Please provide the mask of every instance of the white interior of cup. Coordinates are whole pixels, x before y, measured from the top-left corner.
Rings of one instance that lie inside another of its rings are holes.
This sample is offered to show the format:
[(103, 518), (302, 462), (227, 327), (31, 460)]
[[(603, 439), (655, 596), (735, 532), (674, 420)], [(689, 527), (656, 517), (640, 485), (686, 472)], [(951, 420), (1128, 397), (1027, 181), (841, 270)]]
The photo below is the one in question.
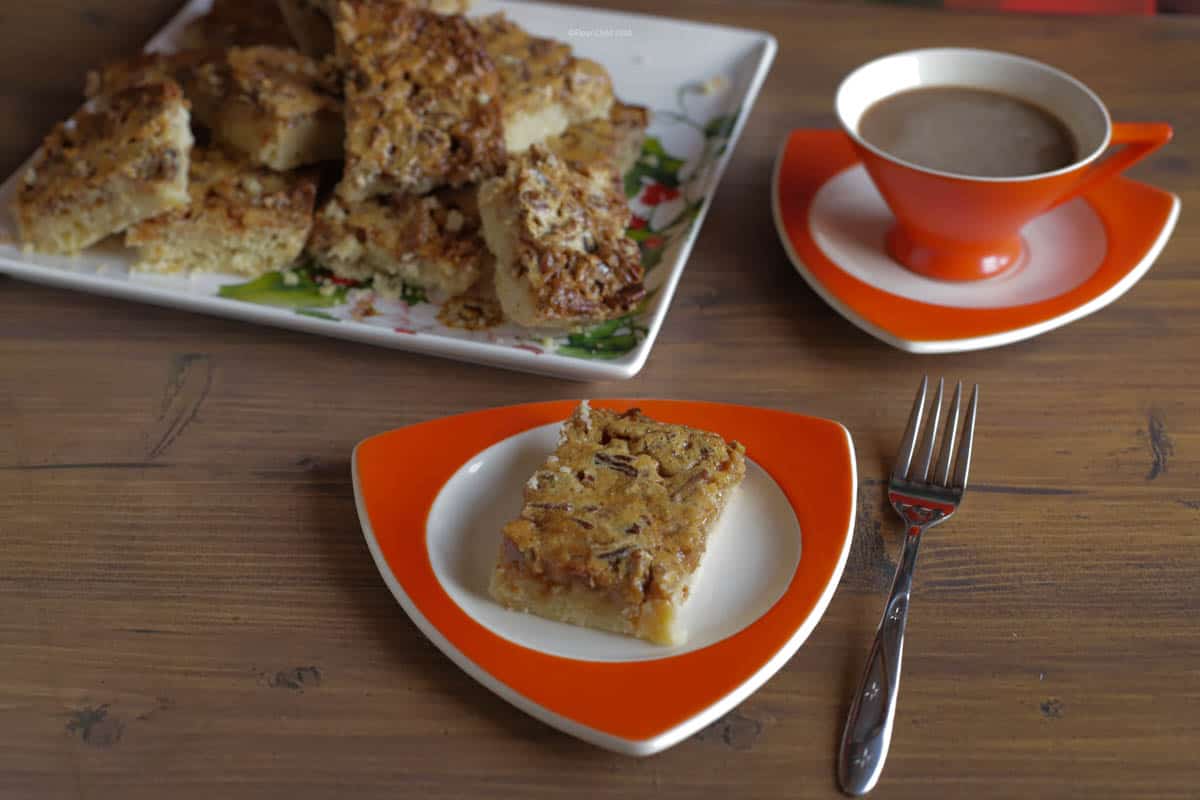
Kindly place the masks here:
[[(1064, 72), (1030, 59), (998, 52), (974, 49), (943, 48), (909, 51), (886, 56), (861, 66), (844, 79), (837, 92), (835, 103), (836, 112), (844, 128), (858, 143), (881, 156), (925, 172), (985, 181), (1010, 181), (1035, 179), (1071, 170), (1100, 156), (1108, 146), (1111, 133), (1111, 122), (1103, 103), (1088, 87)], [(1005, 93), (1035, 104), (1051, 112), (1065, 124), (1075, 137), (1079, 155), (1077, 162), (1060, 169), (1035, 175), (994, 178), (946, 173), (903, 161), (863, 140), (858, 133), (859, 121), (866, 110), (876, 102), (898, 92), (937, 86), (969, 87)]]

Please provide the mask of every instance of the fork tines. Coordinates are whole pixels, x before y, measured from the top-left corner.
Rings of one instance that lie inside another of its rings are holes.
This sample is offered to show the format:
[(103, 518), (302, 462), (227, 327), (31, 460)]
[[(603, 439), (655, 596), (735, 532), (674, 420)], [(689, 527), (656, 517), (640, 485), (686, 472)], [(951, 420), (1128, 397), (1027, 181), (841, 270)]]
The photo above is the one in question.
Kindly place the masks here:
[(946, 421), (946, 431), (939, 454), (931, 476), (930, 469), (934, 447), (936, 443), (943, 398), (944, 380), (939, 378), (928, 423), (918, 441), (928, 388), (928, 375), (921, 382), (905, 432), (892, 476), (893, 481), (927, 485), (960, 491), (966, 488), (971, 455), (979, 390), (975, 383), (962, 426), (961, 440), (955, 453), (955, 443), (962, 398), (962, 381), (957, 382)]

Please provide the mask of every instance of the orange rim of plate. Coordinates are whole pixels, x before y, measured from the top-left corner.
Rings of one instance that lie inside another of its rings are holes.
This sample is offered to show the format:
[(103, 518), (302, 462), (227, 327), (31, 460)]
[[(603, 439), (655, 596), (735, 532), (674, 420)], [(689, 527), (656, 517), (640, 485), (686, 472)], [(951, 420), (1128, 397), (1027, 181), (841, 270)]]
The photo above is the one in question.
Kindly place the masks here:
[(943, 342), (1008, 333), (1046, 323), (1069, 313), (1111, 291), (1152, 250), (1174, 210), (1175, 198), (1167, 192), (1119, 176), (1108, 180), (1083, 196), (1104, 225), (1108, 243), (1106, 255), (1096, 272), (1082, 284), (1061, 295), (1040, 302), (1001, 308), (960, 308), (924, 303), (890, 293), (853, 277), (828, 258), (812, 239), (808, 213), (819, 189), (841, 171), (860, 163), (846, 134), (836, 130), (798, 130), (791, 133), (780, 156), (775, 184), (778, 219), (792, 248), (814, 280), (866, 322), (894, 336), (912, 342)]
[(643, 741), (662, 735), (708, 709), (749, 681), (794, 640), (798, 632), (828, 601), (848, 551), (855, 506), (855, 467), (849, 434), (836, 422), (784, 412), (733, 405), (687, 401), (614, 399), (592, 401), (593, 406), (622, 410), (636, 405), (654, 419), (706, 429), (743, 443), (749, 456), (777, 481), (796, 514), (803, 539), (801, 560), (787, 590), (767, 613), (739, 632), (706, 648), (657, 660), (630, 662), (594, 662), (554, 656), (516, 644), (481, 626), (451, 599), (434, 574), (427, 548), (426, 518), (442, 487), (469, 459), (493, 444), (527, 430), (568, 418), (576, 401), (543, 402), (458, 415), (381, 434), (362, 442), (354, 453), (359, 499), (382, 557), (415, 608), (450, 644), (495, 680), (552, 713), (599, 732), (630, 741)]

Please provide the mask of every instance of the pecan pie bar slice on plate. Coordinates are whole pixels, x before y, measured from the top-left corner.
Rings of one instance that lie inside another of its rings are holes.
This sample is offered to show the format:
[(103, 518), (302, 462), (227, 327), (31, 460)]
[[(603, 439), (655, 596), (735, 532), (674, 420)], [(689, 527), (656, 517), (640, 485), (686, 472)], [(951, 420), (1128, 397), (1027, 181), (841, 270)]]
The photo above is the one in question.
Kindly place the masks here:
[(288, 267), (301, 252), (312, 225), (316, 183), (315, 175), (310, 172), (279, 173), (230, 157), (218, 149), (194, 149), (190, 167), (190, 204), (137, 224), (126, 232), (126, 244), (138, 250), (137, 270), (164, 273), (221, 272), (252, 276)]
[(345, 171), (337, 192), (350, 202), (393, 192), (424, 194), (438, 187), (471, 185), (502, 171), (504, 160), (498, 73), (484, 49), (481, 36), (464, 17), (440, 15), (393, 4), (344, 0), (339, 4), (335, 25), (338, 58), (345, 73), (346, 108)]
[[(336, 10), (337, 0), (278, 0), (278, 5), (289, 30), (301, 50), (310, 56), (322, 56), (334, 50), (334, 37), (332, 23)], [(428, 10), (444, 14), (465, 14), (470, 5), (470, 0), (379, 0), (409, 7)]]
[(94, 99), (66, 122), (58, 124), (46, 138), (22, 179), (13, 208), (23, 244), (28, 248), (47, 253), (73, 254), (137, 222), (187, 204), (189, 154), (193, 143), (188, 110), (182, 90), (173, 80), (129, 88)]
[(196, 118), (211, 129), (215, 139), (254, 162), (281, 171), (341, 158), (344, 133), (341, 89), (331, 69), (292, 49), (259, 46), (230, 49), (222, 59), (214, 59), (197, 68), (189, 93)]
[(391, 278), (400, 279), (410, 284), (451, 294), (463, 292), (479, 278), (491, 258), (480, 234), (480, 225), (474, 189), (444, 189), (425, 196), (395, 194), (351, 203), (335, 195), (319, 211), (307, 249), (318, 261), (341, 277), (359, 280), (375, 279), (377, 289)]
[[(848, 432), (838, 423), (764, 408), (641, 398), (593, 400), (584, 423), (576, 402), (556, 401), (505, 407), (438, 419), (371, 437), (357, 446), (352, 461), (355, 497), (367, 544), (383, 579), (420, 630), (459, 667), (507, 701), (562, 731), (624, 754), (647, 755), (668, 748), (729, 712), (785, 665), (817, 624), (838, 583), (852, 540), (856, 502), (855, 456)], [(676, 587), (666, 575), (682, 561), (673, 548), (653, 546), (673, 536), (694, 544), (670, 519), (701, 522), (719, 491), (727, 500), (704, 545), (706, 562), (675, 625), (687, 629), (687, 642), (672, 646), (510, 610), (489, 595), (489, 581), (521, 599), (507, 580), (516, 560), (543, 566), (540, 574), (517, 572), (518, 585), (537, 598), (596, 598), (606, 620), (627, 618), (609, 610), (624, 603), (620, 588), (647, 593), (627, 577), (648, 558), (631, 555), (637, 546), (649, 554), (650, 589)], [(535, 556), (514, 546), (497, 561), (498, 532), (521, 518), (551, 534)], [(586, 471), (599, 480), (574, 492), (562, 468), (579, 453), (592, 454)], [(647, 497), (662, 499), (663, 519), (645, 526), (625, 507)], [(710, 478), (698, 479), (692, 501), (668, 499), (703, 469), (697, 447), (709, 446)], [(596, 463), (600, 455), (630, 457), (638, 478)], [(592, 553), (612, 553), (619, 541), (642, 536), (613, 566)], [(550, 565), (559, 565), (573, 589), (549, 581)], [(568, 445), (549, 463), (568, 417)], [(523, 505), (571, 503), (566, 507), (523, 510)], [(745, 457), (731, 449), (734, 440), (745, 445)], [(636, 404), (646, 417), (624, 414)], [(535, 474), (537, 490), (524, 485)]]
[(611, 168), (619, 181), (634, 165), (640, 154), (649, 118), (649, 109), (614, 101), (609, 116), (572, 125), (561, 134), (546, 140), (546, 147), (576, 169), (583, 170), (593, 165)]
[(630, 218), (630, 208), (616, 186), (615, 172), (608, 168), (577, 171), (539, 144), (511, 161), (504, 176), (487, 181), (480, 189), (479, 204), (485, 241), (496, 258), (495, 286), (506, 317), (530, 328), (559, 328), (619, 317), (632, 311), (645, 294), (638, 245), (624, 233)]
[(504, 527), (499, 560), (491, 581), (490, 594), (505, 606), (563, 622), (625, 634), (667, 645), (681, 643), (686, 637), (676, 618), (706, 551), (709, 530), (746, 472), (744, 446), (713, 433), (654, 421), (635, 408), (622, 413), (591, 407), (584, 401), (562, 428), (559, 446), (527, 483), (521, 516)]
[(499, 71), (503, 113), (505, 146), (510, 153), (521, 152), (533, 144), (562, 132), (570, 125), (606, 117), (613, 102), (612, 80), (605, 68), (597, 62), (575, 57), (571, 47), (558, 41), (532, 36), (500, 12), (473, 21), (483, 38), (485, 48)]

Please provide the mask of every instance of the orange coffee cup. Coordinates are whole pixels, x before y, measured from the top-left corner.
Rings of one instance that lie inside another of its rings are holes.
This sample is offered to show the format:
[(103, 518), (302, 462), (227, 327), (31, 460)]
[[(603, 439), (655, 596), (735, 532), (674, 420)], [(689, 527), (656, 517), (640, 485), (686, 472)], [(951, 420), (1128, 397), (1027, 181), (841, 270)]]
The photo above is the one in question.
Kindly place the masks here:
[[(1168, 142), (1172, 136), (1172, 127), (1163, 123), (1113, 123), (1104, 104), (1094, 92), (1070, 75), (1034, 60), (1003, 53), (975, 49), (945, 48), (909, 51), (886, 56), (859, 67), (841, 82), (835, 101), (837, 115), (870, 176), (897, 219), (886, 240), (890, 256), (913, 272), (942, 280), (963, 281), (992, 277), (1019, 263), (1022, 255), (1021, 228), (1035, 217), (1109, 179)], [(904, 161), (868, 143), (857, 132), (862, 115), (872, 104), (901, 91), (938, 86), (969, 87), (1005, 93), (1049, 110), (1065, 124), (1075, 138), (1079, 159), (1063, 168), (1038, 174), (1009, 177), (981, 177), (945, 172)], [(1102, 161), (1102, 156), (1114, 145), (1122, 147)]]

